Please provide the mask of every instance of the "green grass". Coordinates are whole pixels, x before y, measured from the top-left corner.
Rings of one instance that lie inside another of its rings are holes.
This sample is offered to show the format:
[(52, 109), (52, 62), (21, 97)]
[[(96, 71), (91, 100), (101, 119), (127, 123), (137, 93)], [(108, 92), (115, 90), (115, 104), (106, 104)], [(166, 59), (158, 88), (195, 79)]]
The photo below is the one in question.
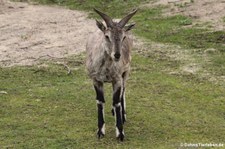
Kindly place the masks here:
[[(91, 16), (98, 16), (94, 13), (93, 12), (93, 8), (96, 8), (101, 10), (105, 12), (111, 16), (116, 17), (121, 17), (121, 14), (125, 14), (133, 9), (138, 7), (141, 3), (148, 1), (146, 0), (101, 0), (103, 1), (95, 0), (54, 0), (32, 0), (34, 1), (43, 4), (55, 4), (63, 6), (66, 6), (71, 9), (75, 9), (89, 11)], [(151, 1), (153, 0), (149, 0)]]
[(186, 25), (191, 25), (193, 21), (189, 18), (184, 16), (177, 15), (179, 16), (165, 17), (160, 16), (161, 12), (159, 8), (154, 8), (156, 9), (148, 9), (140, 10), (140, 11), (135, 18), (136, 22), (138, 22), (138, 26), (136, 30), (135, 31), (139, 36), (143, 36), (148, 39), (150, 39), (154, 41), (166, 43), (171, 43), (180, 45), (186, 48), (203, 48), (201, 49), (214, 48), (218, 49), (222, 52), (225, 52), (224, 43), (225, 45), (225, 32), (223, 31), (211, 31), (204, 29), (195, 28), (195, 27), (190, 28), (185, 28)]
[(127, 93), (127, 106), (128, 120), (125, 126), (126, 139), (123, 143), (119, 143), (115, 138), (114, 119), (111, 114), (111, 84), (106, 85), (106, 137), (100, 140), (96, 139), (97, 117), (95, 95), (91, 81), (87, 77), (83, 64), (83, 56), (78, 56), (68, 60), (69, 65), (73, 72), (69, 76), (63, 66), (49, 63), (49, 67), (19, 67), (5, 68), (0, 70), (0, 90), (6, 91), (9, 94), (0, 94), (0, 113), (1, 117), (0, 122), (0, 147), (4, 148), (106, 148), (162, 148), (167, 149), (178, 148), (181, 143), (186, 143), (190, 142), (197, 143), (224, 143), (225, 137), (222, 133), (225, 131), (224, 122), (225, 95), (223, 86), (216, 85), (206, 81), (200, 80), (192, 76), (178, 76), (169, 75), (160, 71), (165, 65), (156, 62), (150, 58), (134, 54), (133, 58), (131, 78), (128, 80)]
[[(185, 27), (192, 24), (191, 18), (179, 15), (170, 17), (165, 17), (161, 16), (161, 8), (154, 8), (152, 9), (144, 9), (140, 10), (138, 14), (134, 18), (135, 22), (137, 22), (137, 26), (134, 31), (137, 36), (144, 37), (148, 41), (152, 41), (164, 43), (168, 44), (175, 44), (181, 46), (182, 48), (189, 49), (193, 55), (194, 58), (197, 55), (197, 63), (200, 63), (205, 70), (217, 76), (224, 76), (225, 72), (225, 65), (224, 61), (225, 57), (224, 53), (225, 53), (225, 31), (214, 31), (207, 29), (201, 29), (194, 26), (192, 27)], [(208, 50), (206, 49), (215, 49), (216, 52), (211, 53), (207, 53), (207, 56), (205, 56), (205, 52), (203, 52)]]
[[(93, 89), (91, 80), (87, 76), (84, 66), (84, 55), (71, 57), (64, 60), (72, 70), (72, 74), (68, 75), (64, 67), (53, 63), (47, 63), (47, 66), (18, 67), (4, 68), (0, 68), (0, 91), (4, 91), (8, 93), (0, 92), (0, 148), (94, 148), (130, 148), (169, 149), (180, 148), (181, 143), (224, 143), (225, 138), (224, 134), (225, 130), (225, 100), (225, 83), (217, 84), (209, 81), (194, 74), (169, 74), (164, 70), (170, 70), (177, 69), (183, 65), (184, 62), (171, 59), (162, 54), (152, 53), (137, 54), (137, 52), (133, 52), (132, 67), (132, 71), (128, 82), (126, 98), (127, 98), (127, 112), (128, 120), (125, 126), (125, 132), (126, 138), (123, 143), (116, 141), (115, 136), (114, 119), (111, 114), (111, 106), (112, 100), (111, 93), (112, 89), (110, 84), (105, 85), (106, 105), (106, 137), (100, 140), (96, 139), (97, 121), (97, 117), (95, 97), (95, 93)], [(210, 31), (206, 29), (200, 29), (196, 27), (190, 27), (192, 24), (192, 19), (182, 16), (165, 17), (161, 16), (162, 7), (149, 9), (140, 8), (138, 14), (132, 19), (138, 24), (134, 32), (138, 36), (143, 37), (148, 41), (153, 41), (174, 44), (181, 46), (180, 50), (184, 49), (188, 49), (193, 55), (203, 66), (206, 70), (220, 76), (224, 76), (225, 71), (224, 44), (224, 31)], [(120, 1), (116, 0), (111, 1), (107, 0), (101, 1), (80, 0), (75, 1), (35, 0), (44, 4), (57, 4), (67, 6), (72, 9), (86, 10), (90, 12), (90, 17), (98, 17), (92, 11), (93, 6), (102, 10), (115, 17), (120, 17), (147, 1), (135, 0)], [(217, 49), (214, 51), (204, 53), (205, 50), (210, 48)]]

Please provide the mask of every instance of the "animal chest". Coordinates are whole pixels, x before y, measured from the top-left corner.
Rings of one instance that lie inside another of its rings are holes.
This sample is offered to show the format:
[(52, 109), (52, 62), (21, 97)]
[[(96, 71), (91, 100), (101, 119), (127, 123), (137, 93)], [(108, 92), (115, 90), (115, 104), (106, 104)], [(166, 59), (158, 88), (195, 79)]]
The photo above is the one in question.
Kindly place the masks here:
[(99, 81), (106, 82), (111, 82), (120, 75), (120, 70), (118, 68), (117, 64), (113, 63), (115, 62), (108, 61), (106, 61), (102, 63), (99, 68), (98, 73), (98, 77)]

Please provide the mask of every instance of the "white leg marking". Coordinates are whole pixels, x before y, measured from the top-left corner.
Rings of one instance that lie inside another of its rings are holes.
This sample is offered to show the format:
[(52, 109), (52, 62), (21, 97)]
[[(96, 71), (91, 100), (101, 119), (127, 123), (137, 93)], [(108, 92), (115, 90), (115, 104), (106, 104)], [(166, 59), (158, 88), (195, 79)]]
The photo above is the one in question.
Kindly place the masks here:
[(104, 123), (101, 130), (102, 134), (106, 135), (105, 134), (105, 125)]
[(120, 135), (119, 130), (116, 126), (116, 137), (119, 137), (119, 133)]
[[(119, 137), (120, 133), (118, 128), (116, 126), (116, 137)], [(122, 132), (123, 136), (124, 134), (124, 129)]]
[(125, 92), (124, 93), (123, 97), (124, 101), (124, 110), (126, 110), (126, 103)]
[(124, 113), (125, 121), (127, 119), (126, 116), (126, 104), (125, 91), (124, 93), (124, 99), (123, 97), (124, 101), (124, 107), (125, 115)]
[(96, 100), (97, 104), (105, 105), (104, 104), (104, 103), (98, 100)]
[(115, 104), (115, 107), (120, 107), (121, 106), (121, 102), (117, 103), (119, 104)]

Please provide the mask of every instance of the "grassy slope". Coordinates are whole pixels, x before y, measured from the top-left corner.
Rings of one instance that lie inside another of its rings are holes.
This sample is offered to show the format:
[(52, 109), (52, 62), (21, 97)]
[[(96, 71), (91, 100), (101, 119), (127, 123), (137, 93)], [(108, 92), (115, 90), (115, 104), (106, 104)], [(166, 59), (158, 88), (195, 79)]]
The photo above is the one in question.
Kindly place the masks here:
[[(0, 68), (0, 89), (9, 93), (7, 94), (0, 94), (0, 148), (4, 148), (8, 147), (15, 148), (94, 148), (162, 148), (166, 149), (179, 147), (179, 144), (187, 142), (197, 143), (201, 142), (206, 143), (212, 142), (217, 143), (224, 143), (225, 137), (222, 133), (225, 131), (224, 118), (225, 100), (224, 85), (217, 85), (201, 79), (193, 75), (170, 75), (161, 70), (178, 67), (180, 63), (152, 56), (145, 56), (135, 53), (134, 54), (132, 65), (133, 70), (130, 78), (128, 82), (127, 99), (128, 121), (125, 126), (126, 140), (124, 143), (117, 143), (115, 139), (114, 120), (110, 113), (111, 107), (111, 86), (106, 84), (106, 119), (107, 123), (106, 128), (107, 134), (105, 138), (98, 141), (95, 135), (96, 129), (96, 116), (95, 95), (90, 81), (86, 76), (83, 65), (84, 55), (66, 59), (73, 71), (72, 75), (68, 75), (62, 66), (51, 64), (47, 67), (26, 67)], [(134, 32), (138, 35), (158, 42), (178, 44), (186, 48), (201, 48), (197, 51), (201, 52), (210, 47), (218, 49), (218, 53), (213, 53), (209, 55), (210, 62), (207, 69), (220, 75), (224, 75), (225, 71), (224, 65), (223, 42), (223, 38), (221, 38), (222, 42), (214, 42), (225, 32), (214, 32), (210, 33), (196, 28), (184, 28), (185, 25), (190, 24), (191, 20), (185, 17), (179, 16), (166, 18), (160, 17), (160, 8), (150, 10), (141, 9), (138, 15), (133, 18), (138, 24)], [(91, 10), (93, 6), (99, 8), (116, 17), (120, 16), (133, 8), (138, 6), (142, 1), (100, 1), (76, 1), (73, 3), (66, 1), (45, 0), (41, 3), (56, 3), (69, 6), (70, 8), (77, 9)], [(90, 17), (96, 17), (92, 12)]]
[[(160, 8), (156, 8), (154, 9), (147, 9), (141, 10), (139, 14), (135, 18), (136, 22), (138, 22), (138, 26), (135, 32), (138, 35), (157, 42), (168, 43), (176, 44), (184, 48), (188, 49), (193, 53), (193, 57), (198, 55), (198, 60), (200, 64), (205, 70), (218, 76), (224, 76), (225, 74), (225, 31), (213, 31), (206, 29), (202, 29), (195, 27), (185, 27), (191, 24), (192, 20), (189, 18), (184, 16), (162, 17), (161, 14)], [(204, 52), (208, 49), (217, 49), (213, 52)]]
[(191, 76), (178, 77), (164, 73), (159, 70), (165, 66), (149, 58), (134, 54), (132, 66), (133, 70), (127, 88), (127, 105), (128, 121), (125, 126), (126, 138), (125, 143), (119, 143), (115, 140), (114, 119), (111, 114), (111, 86), (106, 84), (106, 119), (107, 123), (106, 127), (107, 133), (104, 139), (98, 140), (95, 135), (96, 131), (96, 115), (95, 96), (91, 82), (86, 76), (83, 64), (83, 56), (73, 58), (70, 62), (69, 66), (74, 69), (72, 75), (67, 75), (65, 69), (61, 66), (52, 64), (48, 67), (33, 67), (29, 68), (25, 67), (5, 68), (0, 70), (0, 79), (1, 89), (9, 94), (0, 94), (0, 113), (1, 117), (0, 122), (0, 147), (23, 148), (85, 148), (89, 147), (104, 148), (113, 148), (117, 147), (128, 148), (164, 148), (166, 149), (178, 147), (180, 143), (189, 142), (207, 142), (222, 143), (225, 139), (223, 132), (225, 131), (224, 122), (224, 111), (225, 107), (224, 98), (225, 97), (224, 88), (198, 79)]

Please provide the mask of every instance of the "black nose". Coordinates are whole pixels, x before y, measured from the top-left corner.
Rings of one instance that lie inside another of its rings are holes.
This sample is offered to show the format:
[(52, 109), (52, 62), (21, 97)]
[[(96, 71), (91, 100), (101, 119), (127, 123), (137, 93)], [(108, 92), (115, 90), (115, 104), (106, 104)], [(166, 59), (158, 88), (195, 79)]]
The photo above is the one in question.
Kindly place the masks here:
[(116, 59), (119, 59), (121, 55), (120, 53), (115, 53), (114, 56)]

